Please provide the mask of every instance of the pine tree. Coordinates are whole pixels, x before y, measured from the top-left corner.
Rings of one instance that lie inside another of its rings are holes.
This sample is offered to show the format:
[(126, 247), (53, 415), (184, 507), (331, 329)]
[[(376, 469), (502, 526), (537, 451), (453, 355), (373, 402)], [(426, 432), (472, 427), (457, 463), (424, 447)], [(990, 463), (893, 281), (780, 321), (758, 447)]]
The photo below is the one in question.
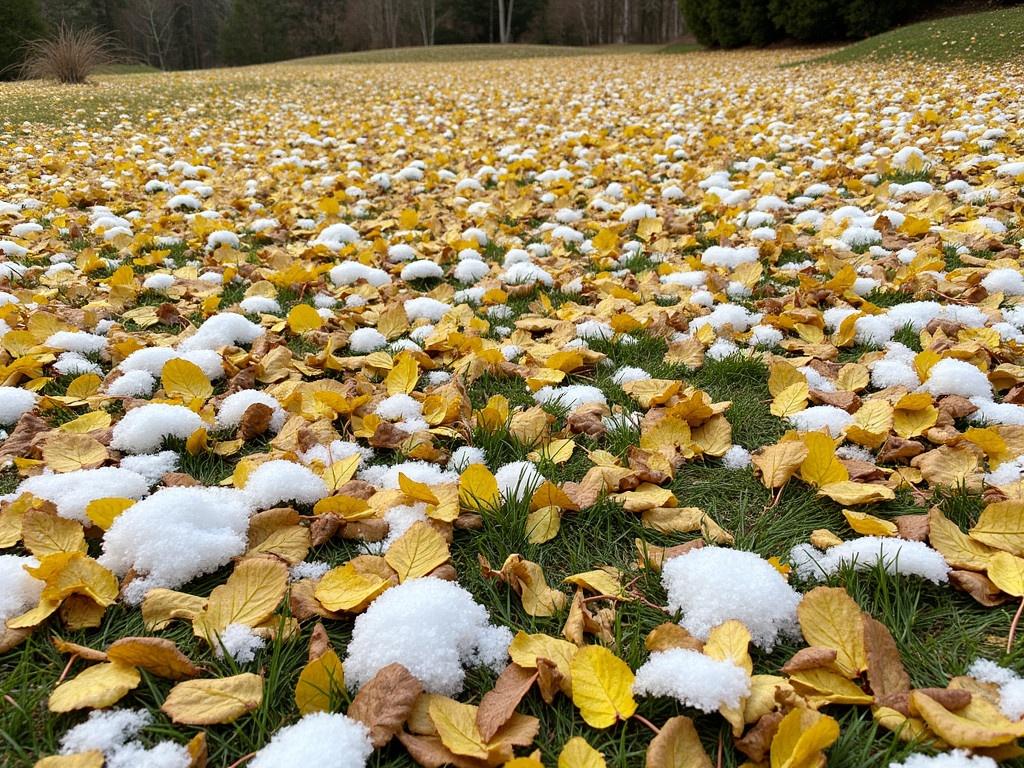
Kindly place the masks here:
[(24, 46), (27, 41), (41, 37), (45, 34), (46, 28), (41, 16), (38, 0), (1, 0), (0, 5), (0, 79), (12, 79), (18, 76), (18, 68), (22, 61)]

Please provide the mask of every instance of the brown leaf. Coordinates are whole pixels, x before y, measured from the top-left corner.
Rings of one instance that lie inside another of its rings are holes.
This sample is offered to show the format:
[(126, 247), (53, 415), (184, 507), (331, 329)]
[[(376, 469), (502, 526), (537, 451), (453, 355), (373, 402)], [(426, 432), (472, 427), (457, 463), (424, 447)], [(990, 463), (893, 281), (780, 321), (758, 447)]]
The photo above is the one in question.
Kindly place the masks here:
[(918, 514), (914, 515), (902, 515), (892, 518), (892, 522), (894, 522), (897, 527), (899, 537), (904, 539), (923, 542), (927, 541), (930, 528), (927, 514)]
[(913, 458), (921, 453), (926, 449), (919, 442), (894, 435), (890, 435), (882, 446), (876, 458), (878, 462), (883, 464), (894, 463)]
[(836, 649), (817, 646), (813, 646), (798, 650), (782, 668), (782, 672), (788, 675), (800, 671), (830, 667), (837, 657)]
[(303, 579), (291, 584), (289, 594), (289, 607), (291, 615), (298, 621), (304, 621), (315, 616), (336, 620), (341, 619), (344, 614), (340, 612), (328, 611), (314, 596), (315, 583), (308, 579)]
[(942, 413), (946, 414), (954, 421), (965, 418), (976, 412), (978, 409), (969, 399), (956, 395), (949, 395), (940, 399), (936, 404), (937, 409)]
[(603, 422), (603, 416), (607, 414), (607, 408), (599, 404), (583, 405), (568, 416), (567, 427), (571, 433), (581, 433), (593, 437), (599, 437), (605, 433), (607, 429)]
[(169, 326), (176, 326), (185, 325), (176, 306), (166, 301), (157, 308), (155, 314), (160, 323)]
[(397, 448), (409, 437), (409, 433), (396, 427), (390, 422), (383, 421), (378, 424), (374, 433), (369, 439), (369, 446), (376, 448), (380, 448), (393, 449)]
[(867, 659), (867, 677), (872, 691), (876, 696), (910, 691), (910, 678), (905, 669), (895, 642), (886, 626), (865, 612), (863, 616), (864, 642)]
[(853, 459), (839, 459), (839, 461), (846, 469), (849, 475), (849, 480), (860, 482), (871, 482), (884, 479), (886, 475), (881, 469), (874, 464), (869, 462)]
[[(419, 681), (402, 665), (394, 663), (382, 668), (359, 690), (348, 709), (348, 716), (363, 723), (369, 729), (372, 744), (376, 749), (384, 746), (402, 729), (423, 689)], [(416, 759), (416, 755), (410, 748), (410, 754)]]
[(308, 661), (313, 661), (317, 659), (324, 653), (332, 647), (326, 630), (322, 622), (317, 622), (311, 634), (308, 649)]
[(44, 434), (50, 429), (49, 424), (33, 412), (27, 412), (21, 416), (8, 438), (4, 440), (0, 449), (0, 462), (21, 457), (30, 457), (32, 453), (31, 449), (37, 436)]
[(243, 414), (239, 425), (238, 436), (246, 440), (257, 437), (265, 433), (269, 428), (274, 412), (268, 405), (256, 402), (248, 406)]
[(557, 665), (554, 661), (541, 657), (537, 657), (538, 685), (542, 698), (546, 704), (550, 705), (553, 701), (555, 696), (562, 688), (564, 676), (559, 670)]
[(1000, 605), (1008, 601), (1010, 597), (1001, 591), (985, 574), (964, 570), (953, 570), (948, 575), (950, 583), (956, 588), (967, 593), (980, 604), (987, 607), (992, 607)]
[(338, 515), (331, 513), (325, 513), (314, 518), (309, 527), (310, 543), (312, 547), (317, 547), (333, 538), (338, 531), (342, 526), (344, 522)]
[(694, 549), (702, 548), (705, 543), (703, 539), (695, 539), (685, 543), (668, 547), (657, 546), (637, 539), (636, 544), (639, 553), (638, 562), (639, 567), (649, 568), (656, 571), (660, 571), (665, 561), (681, 555)]
[(411, 757), (423, 768), (440, 768), (447, 765), (452, 765), (458, 768), (484, 768), (488, 765), (485, 761), (456, 754), (447, 749), (442, 743), (439, 736), (419, 736), (399, 731), (396, 736), (406, 749)]
[[(949, 711), (958, 711), (971, 703), (972, 695), (970, 691), (962, 689), (928, 688), (923, 688), (912, 691), (923, 694), (937, 702)], [(919, 717), (919, 712), (912, 706), (911, 691), (890, 694), (876, 699), (878, 705), (889, 707), (908, 717)]]
[(783, 712), (769, 712), (761, 717), (753, 727), (741, 738), (734, 741), (734, 746), (754, 762), (759, 763), (765, 762), (769, 752), (771, 744), (780, 723), (784, 716)]
[(861, 398), (853, 392), (847, 391), (836, 391), (830, 392), (814, 389), (809, 389), (809, 399), (816, 404), (830, 405), (851, 413), (857, 412), (861, 404)]
[(188, 473), (178, 472), (165, 473), (160, 480), (166, 487), (193, 487), (203, 485)]
[(682, 648), (701, 652), (704, 646), (703, 642), (693, 636), (680, 625), (673, 622), (666, 622), (654, 628), (647, 636), (645, 640), (645, 648), (650, 652), (662, 651), (674, 648)]
[(493, 736), (511, 717), (519, 703), (529, 690), (539, 675), (536, 669), (525, 669), (512, 662), (499, 676), (493, 689), (487, 692), (482, 698), (476, 716), (477, 727), (484, 741), (490, 741)]

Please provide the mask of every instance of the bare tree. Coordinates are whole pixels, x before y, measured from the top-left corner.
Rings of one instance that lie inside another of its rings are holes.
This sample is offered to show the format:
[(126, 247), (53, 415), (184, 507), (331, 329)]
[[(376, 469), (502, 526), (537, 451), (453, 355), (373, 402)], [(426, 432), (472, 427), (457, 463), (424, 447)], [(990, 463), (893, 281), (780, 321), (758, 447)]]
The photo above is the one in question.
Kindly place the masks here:
[(150, 63), (154, 63), (161, 69), (167, 69), (167, 57), (174, 41), (174, 26), (177, 14), (182, 7), (179, 0), (132, 0), (128, 17), (132, 30), (145, 41), (144, 49)]
[(416, 0), (416, 9), (420, 30), (422, 42), (423, 46), (433, 46), (436, 27), (436, 0)]
[(507, 0), (507, 7), (506, 0), (498, 0), (499, 22), (499, 42), (504, 44), (512, 42), (512, 18), (515, 0)]

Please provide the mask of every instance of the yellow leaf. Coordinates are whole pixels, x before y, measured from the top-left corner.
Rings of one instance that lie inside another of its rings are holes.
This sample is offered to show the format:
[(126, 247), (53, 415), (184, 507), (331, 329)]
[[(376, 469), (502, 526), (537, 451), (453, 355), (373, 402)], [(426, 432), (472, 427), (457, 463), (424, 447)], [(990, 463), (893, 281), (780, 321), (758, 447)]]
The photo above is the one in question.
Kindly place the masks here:
[(459, 481), (460, 504), (465, 508), (478, 511), (491, 509), (499, 498), (498, 484), (494, 476), (484, 464), (471, 464), (463, 471)]
[(302, 334), (306, 332), (320, 329), (323, 323), (323, 320), (318, 313), (315, 308), (308, 304), (300, 303), (293, 306), (289, 312), (287, 318), (287, 322), (290, 329), (294, 334)]
[(190, 455), (195, 456), (208, 450), (209, 449), (208, 430), (204, 427), (200, 427), (190, 434), (186, 440), (185, 446), (186, 450)]
[(135, 499), (115, 497), (96, 499), (89, 503), (85, 512), (89, 520), (103, 530), (109, 529), (115, 519), (124, 511), (135, 503)]
[(929, 542), (943, 557), (951, 567), (984, 572), (988, 566), (992, 556), (997, 550), (970, 537), (961, 530), (958, 525), (947, 518), (938, 507), (934, 507), (928, 512), (929, 524)]
[(744, 624), (736, 620), (729, 620), (711, 630), (702, 652), (712, 658), (723, 661), (727, 660), (732, 662), (746, 671), (748, 675), (752, 675), (753, 667), (748, 650), (751, 639), (750, 633)]
[(781, 418), (797, 413), (806, 407), (809, 395), (809, 388), (806, 382), (797, 382), (787, 387), (774, 397), (770, 407), (770, 412), (774, 415)]
[(685, 716), (675, 716), (666, 721), (659, 732), (652, 740), (647, 750), (645, 768), (712, 768), (713, 764), (705, 751), (691, 719)]
[(838, 653), (834, 664), (846, 677), (853, 678), (868, 667), (863, 637), (863, 620), (860, 606), (841, 588), (817, 587), (804, 595), (797, 609), (799, 622), (807, 645), (834, 649)]
[(781, 487), (786, 484), (807, 457), (809, 453), (807, 446), (801, 441), (791, 440), (766, 447), (752, 457), (753, 464), (760, 470), (762, 483), (769, 489)]
[(798, 707), (790, 711), (780, 722), (770, 750), (770, 768), (814, 768), (824, 762), (822, 752), (829, 747), (839, 738), (840, 730), (837, 721), (828, 716), (812, 710)]
[(212, 395), (213, 387), (202, 370), (196, 364), (181, 358), (173, 358), (164, 365), (161, 378), (163, 388), (168, 396), (180, 398), (187, 404), (196, 400), (204, 401)]
[(1004, 550), (1017, 555), (1024, 555), (1024, 501), (1004, 501), (990, 504), (983, 510), (976, 524), (968, 531), (971, 538), (989, 546)]
[(898, 407), (893, 414), (893, 428), (897, 435), (904, 438), (910, 438), (922, 435), (937, 423), (938, 411), (934, 406), (929, 405), (924, 408), (911, 410)]
[(201, 671), (177, 647), (175, 643), (165, 638), (151, 637), (125, 637), (116, 641), (107, 648), (107, 657), (111, 661), (143, 669), (157, 676), (173, 680), (197, 676)]
[(48, 706), (50, 711), (60, 713), (85, 708), (101, 708), (111, 706), (140, 684), (141, 676), (136, 668), (116, 662), (104, 662), (87, 668), (75, 677), (60, 684), (49, 697)]
[(318, 657), (308, 662), (301, 671), (295, 688), (295, 699), (298, 710), (303, 715), (319, 711), (333, 711), (342, 699), (344, 690), (344, 672), (342, 663), (333, 649), (329, 648)]
[(617, 247), (619, 240), (618, 236), (615, 231), (607, 228), (602, 228), (592, 240), (592, 244), (601, 255), (606, 255), (610, 253)]
[(424, 576), (450, 559), (450, 553), (446, 539), (428, 523), (422, 521), (413, 524), (403, 535), (390, 546), (384, 556), (387, 564), (393, 568), (397, 574), (400, 582)]
[(770, 365), (768, 384), (769, 392), (774, 398), (787, 388), (799, 383), (806, 383), (806, 378), (796, 367), (784, 360), (778, 360)]
[(673, 397), (682, 388), (682, 382), (676, 380), (660, 379), (648, 379), (627, 382), (622, 385), (621, 389), (645, 408), (649, 409), (654, 405), (663, 404)]
[(22, 535), (25, 547), (38, 558), (61, 552), (86, 552), (87, 548), (82, 525), (76, 521), (62, 518), (41, 509), (30, 509), (25, 514), (22, 521)]
[(532, 511), (527, 515), (525, 527), (527, 538), (530, 543), (539, 544), (549, 541), (557, 536), (560, 528), (560, 522), (561, 516), (559, 507), (553, 506), (546, 506)]
[(864, 389), (868, 386), (870, 379), (867, 367), (858, 363), (848, 363), (841, 368), (836, 378), (835, 385), (838, 390), (856, 392)]
[(464, 704), (443, 696), (433, 696), (430, 701), (428, 707), (429, 716), (437, 731), (442, 743), (449, 750), (457, 755), (481, 759), (487, 759), (489, 750), (480, 733), (476, 723), (477, 707), (468, 704)]
[(418, 501), (422, 501), (431, 504), (437, 505), (439, 501), (436, 495), (431, 490), (429, 486), (424, 483), (413, 480), (400, 471), (398, 475), (399, 486), (402, 492), (406, 495)]
[(519, 592), (524, 610), (531, 616), (540, 617), (552, 616), (564, 607), (566, 600), (566, 595), (548, 586), (542, 567), (537, 563), (521, 559), (518, 555), (513, 555), (508, 559), (516, 561), (511, 569), (513, 581)]
[(576, 447), (575, 439), (556, 439), (548, 443), (537, 451), (530, 452), (526, 457), (531, 461), (540, 461), (544, 460), (549, 461), (555, 464), (562, 464), (570, 459)]
[(314, 505), (313, 512), (316, 516), (329, 513), (338, 515), (346, 520), (356, 520), (374, 517), (374, 511), (364, 499), (342, 494), (324, 497)]
[(606, 762), (603, 755), (592, 747), (584, 738), (577, 736), (567, 741), (559, 755), (557, 768), (606, 768)]
[(588, 590), (596, 594), (614, 597), (623, 597), (623, 591), (621, 583), (621, 574), (617, 569), (610, 567), (605, 567), (569, 576), (564, 579), (562, 583), (570, 583)]
[(832, 483), (849, 480), (849, 474), (846, 468), (836, 457), (834, 440), (825, 432), (809, 432), (801, 435), (801, 440), (808, 449), (808, 454), (801, 464), (799, 471), (802, 480), (816, 487), (820, 487)]
[(42, 457), (48, 467), (56, 472), (69, 472), (85, 468), (94, 468), (100, 466), (108, 457), (108, 449), (95, 438), (89, 435), (69, 432), (60, 432), (43, 443)]
[(263, 678), (253, 673), (243, 673), (231, 677), (193, 680), (186, 681), (178, 684), (171, 689), (160, 708), (175, 723), (189, 725), (206, 725), (230, 723), (245, 714), (259, 707), (263, 697)]
[(839, 482), (831, 483), (820, 488), (818, 494), (820, 496), (826, 496), (843, 505), (853, 505), (873, 503), (885, 500), (891, 500), (895, 498), (895, 492), (887, 486), (879, 484), (861, 483), (847, 480)]
[(842, 512), (850, 528), (861, 535), (872, 536), (890, 537), (898, 535), (898, 528), (894, 523), (868, 514), (844, 509)]
[(388, 395), (407, 394), (415, 390), (419, 377), (419, 364), (409, 351), (404, 351), (397, 358), (393, 366), (385, 378), (384, 383)]
[(629, 719), (635, 711), (637, 705), (632, 694), (634, 675), (629, 666), (606, 648), (592, 645), (581, 648), (575, 655), (571, 663), (572, 693), (573, 704), (578, 707), (585, 722), (593, 728), (607, 728), (619, 720)]
[(113, 603), (118, 593), (118, 584), (117, 579), (112, 572), (102, 566), (95, 560), (77, 551), (59, 552), (40, 558), (39, 567), (25, 569), (33, 576), (46, 582), (42, 595), (45, 600), (61, 600), (72, 594), (80, 594), (88, 597), (101, 606), (107, 606)]
[(211, 646), (217, 646), (219, 635), (231, 624), (242, 624), (253, 627), (261, 623), (271, 615), (281, 602), (287, 588), (288, 568), (281, 561), (259, 556), (239, 562), (225, 583), (214, 588), (205, 607), (196, 618), (193, 624), (195, 636), (206, 639)]
[(51, 756), (42, 758), (35, 763), (33, 768), (102, 768), (105, 760), (104, 754), (97, 749), (68, 755)]
[(888, 401), (881, 399), (867, 400), (854, 415), (853, 421), (846, 429), (846, 434), (849, 439), (862, 445), (872, 448), (877, 448), (885, 441), (892, 426), (893, 418), (893, 407)]
[(1024, 597), (1024, 559), (1015, 556), (1007, 552), (998, 551), (990, 559), (987, 570), (987, 575), (1000, 590), (1015, 597)]
[(390, 581), (376, 574), (357, 571), (351, 562), (330, 570), (321, 578), (314, 591), (314, 596), (328, 610), (357, 612), (362, 610), (378, 596), (390, 586)]
[(509, 655), (513, 662), (522, 667), (534, 670), (538, 665), (538, 659), (546, 659), (554, 663), (567, 681), (571, 676), (571, 663), (579, 649), (576, 645), (570, 642), (544, 634), (528, 634), (520, 630), (515, 636), (509, 647)]
[(112, 422), (111, 415), (105, 411), (92, 411), (60, 425), (59, 430), (65, 432), (83, 434), (94, 431), (105, 429), (110, 426)]
[(912, 705), (934, 733), (951, 746), (962, 748), (996, 747), (1013, 742), (1024, 735), (1024, 721), (1010, 722), (997, 707), (978, 695), (973, 695), (969, 704), (956, 712), (951, 712), (935, 700), (920, 691), (913, 691), (910, 695)]
[(351, 480), (357, 470), (362, 459), (362, 455), (358, 452), (334, 462), (321, 473), (322, 478), (330, 491), (334, 492)]

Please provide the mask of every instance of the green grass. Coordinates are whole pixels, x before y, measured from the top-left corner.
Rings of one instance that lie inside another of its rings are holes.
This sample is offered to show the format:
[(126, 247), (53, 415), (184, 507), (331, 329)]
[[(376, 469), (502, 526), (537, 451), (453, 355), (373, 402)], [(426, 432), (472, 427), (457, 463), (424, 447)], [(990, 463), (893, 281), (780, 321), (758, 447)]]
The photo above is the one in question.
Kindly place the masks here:
[(933, 19), (897, 28), (845, 47), (810, 62), (844, 63), (902, 57), (933, 61), (947, 61), (953, 59), (977, 63), (997, 63), (1019, 61), (1024, 55), (1024, 8), (1016, 7), (980, 13), (966, 14)]
[(497, 45), (491, 44), (465, 44), (457, 45), (421, 46), (330, 54), (289, 60), (286, 65), (320, 65), (398, 63), (439, 63), (468, 61), (517, 60), (526, 59), (588, 56), (597, 53), (630, 53), (649, 50), (654, 46), (612, 46), (590, 47), (518, 44)]

